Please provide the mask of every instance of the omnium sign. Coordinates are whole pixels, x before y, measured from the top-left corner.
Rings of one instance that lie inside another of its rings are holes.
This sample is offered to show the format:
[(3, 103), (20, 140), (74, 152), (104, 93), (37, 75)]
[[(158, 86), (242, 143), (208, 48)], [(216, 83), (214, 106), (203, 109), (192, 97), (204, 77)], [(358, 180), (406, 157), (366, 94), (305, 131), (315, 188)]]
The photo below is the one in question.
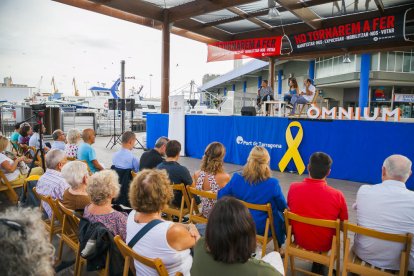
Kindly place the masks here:
[(372, 115), (370, 112), (370, 108), (366, 106), (363, 110), (363, 114), (361, 117), (361, 110), (359, 107), (353, 108), (354, 107), (349, 107), (346, 109), (342, 107), (334, 107), (330, 109), (323, 107), (321, 109), (314, 105), (308, 109), (307, 114), (308, 118), (315, 119), (319, 118), (322, 119), (338, 119), (359, 120), (364, 119), (362, 120), (374, 121), (379, 118), (383, 121), (387, 121), (392, 120), (395, 122), (399, 122), (401, 112), (399, 108), (397, 108), (391, 111), (390, 109), (386, 108), (374, 108)]

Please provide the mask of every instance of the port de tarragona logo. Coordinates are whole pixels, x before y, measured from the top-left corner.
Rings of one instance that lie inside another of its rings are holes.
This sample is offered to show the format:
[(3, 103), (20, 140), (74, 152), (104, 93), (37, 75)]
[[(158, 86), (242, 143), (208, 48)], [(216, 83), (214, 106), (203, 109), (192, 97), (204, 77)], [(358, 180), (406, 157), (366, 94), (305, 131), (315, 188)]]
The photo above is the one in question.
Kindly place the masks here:
[(282, 147), (282, 145), (280, 144), (276, 144), (266, 143), (259, 141), (249, 141), (245, 140), (242, 136), (237, 136), (236, 138), (236, 142), (238, 145), (247, 146), (260, 146), (264, 147), (268, 149), (281, 149)]

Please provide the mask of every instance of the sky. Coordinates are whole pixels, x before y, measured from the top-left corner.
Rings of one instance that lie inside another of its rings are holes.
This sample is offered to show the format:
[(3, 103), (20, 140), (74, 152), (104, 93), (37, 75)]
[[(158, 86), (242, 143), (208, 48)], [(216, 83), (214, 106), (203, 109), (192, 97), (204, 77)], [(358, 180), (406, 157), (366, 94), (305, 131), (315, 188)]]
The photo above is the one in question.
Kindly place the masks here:
[[(126, 96), (130, 88), (144, 86), (142, 92), (144, 96), (160, 97), (161, 81), (161, 31), (96, 13), (48, 0), (0, 0), (0, 83), (4, 77), (11, 76), (14, 84), (25, 84), (52, 93), (51, 81), (53, 76), (60, 92), (73, 95), (74, 91), (72, 80), (74, 76), (81, 95), (85, 95), (87, 88), (104, 83), (107, 88), (120, 76), (120, 60), (126, 60), (125, 76), (136, 78), (126, 80)], [(233, 68), (233, 61), (224, 61), (207, 63), (207, 45), (199, 42), (171, 34), (170, 92), (189, 84), (192, 79), (200, 86), (203, 74), (224, 74)]]

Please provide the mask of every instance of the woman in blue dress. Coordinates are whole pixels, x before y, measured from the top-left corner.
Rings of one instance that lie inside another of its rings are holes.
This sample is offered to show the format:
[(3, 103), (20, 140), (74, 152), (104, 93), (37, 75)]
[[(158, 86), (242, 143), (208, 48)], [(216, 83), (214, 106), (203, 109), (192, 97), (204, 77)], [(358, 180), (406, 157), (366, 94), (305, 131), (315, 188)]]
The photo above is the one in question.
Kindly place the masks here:
[(289, 89), (288, 93), (285, 93), (284, 97), (284, 101), (289, 102), (291, 101), (292, 95), (297, 94), (299, 91), (298, 85), (296, 80), (295, 78), (291, 78), (289, 81)]
[[(283, 211), (287, 208), (287, 204), (278, 181), (276, 178), (271, 177), (270, 158), (268, 151), (263, 147), (255, 146), (251, 151), (244, 167), (242, 173), (235, 173), (228, 184), (218, 192), (218, 199), (227, 196), (231, 196), (249, 203), (258, 204), (264, 204), (271, 203), (274, 220), (274, 225), (279, 245), (280, 246), (284, 243), (286, 233), (283, 215)], [(260, 211), (250, 210), (256, 225), (256, 229), (259, 236), (264, 234), (267, 213)]]

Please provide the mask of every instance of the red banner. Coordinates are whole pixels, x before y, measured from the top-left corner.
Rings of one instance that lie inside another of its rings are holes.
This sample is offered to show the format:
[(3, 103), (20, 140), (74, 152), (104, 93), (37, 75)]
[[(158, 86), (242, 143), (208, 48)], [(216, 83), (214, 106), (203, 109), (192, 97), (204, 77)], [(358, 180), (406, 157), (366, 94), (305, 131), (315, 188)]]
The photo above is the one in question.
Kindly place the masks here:
[(208, 44), (208, 55), (207, 62), (216, 61), (233, 60), (238, 59), (251, 58), (255, 58), (269, 56), (279, 56), (281, 51), (281, 36), (277, 36), (273, 37), (259, 38), (253, 39), (237, 40), (233, 41), (219, 42), (212, 44)]

